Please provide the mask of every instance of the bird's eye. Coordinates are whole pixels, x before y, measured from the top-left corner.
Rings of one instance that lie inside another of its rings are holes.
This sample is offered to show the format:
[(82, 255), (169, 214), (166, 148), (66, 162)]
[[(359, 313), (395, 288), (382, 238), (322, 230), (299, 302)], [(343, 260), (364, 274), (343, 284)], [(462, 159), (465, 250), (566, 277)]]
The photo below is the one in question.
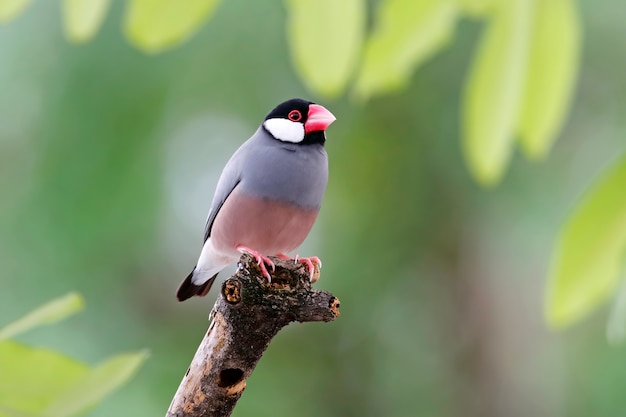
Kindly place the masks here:
[(292, 110), (288, 115), (289, 120), (296, 122), (300, 121), (302, 118), (300, 111), (296, 110)]

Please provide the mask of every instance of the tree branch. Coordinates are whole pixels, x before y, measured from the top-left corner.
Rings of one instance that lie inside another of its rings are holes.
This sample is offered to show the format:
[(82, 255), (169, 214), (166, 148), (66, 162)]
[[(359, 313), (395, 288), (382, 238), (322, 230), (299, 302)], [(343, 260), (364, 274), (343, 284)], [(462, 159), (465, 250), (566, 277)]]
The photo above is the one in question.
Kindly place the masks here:
[(172, 401), (166, 417), (229, 417), (246, 386), (246, 380), (251, 374), (268, 345), (281, 328), (292, 322), (331, 321), (339, 316), (339, 300), (327, 291), (312, 290), (308, 272), (302, 265), (291, 260), (272, 259), (276, 266), (271, 283), (262, 277), (255, 259), (246, 253), (241, 258), (237, 272), (223, 283), (221, 291), (211, 313), (212, 321)]

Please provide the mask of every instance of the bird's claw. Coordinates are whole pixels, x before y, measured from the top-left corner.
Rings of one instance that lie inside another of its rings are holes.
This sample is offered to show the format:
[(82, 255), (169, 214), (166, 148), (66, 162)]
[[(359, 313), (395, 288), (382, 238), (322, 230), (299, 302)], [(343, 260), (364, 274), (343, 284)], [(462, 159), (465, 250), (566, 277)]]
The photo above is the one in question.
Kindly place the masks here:
[[(322, 263), (319, 257), (315, 256), (307, 258), (300, 258), (298, 253), (293, 258), (294, 263), (299, 263), (307, 267), (309, 274), (311, 283), (316, 282), (319, 278), (319, 271), (316, 275), (316, 266), (318, 271), (322, 268)], [(265, 270), (263, 264), (259, 259), (263, 259), (265, 263), (271, 266), (273, 271), (276, 269), (272, 261), (256, 252), (242, 246), (239, 246), (238, 250), (247, 252), (254, 256), (259, 264), (262, 272)], [(275, 256), (284, 260), (291, 260), (292, 258), (283, 253), (279, 253)], [(265, 276), (270, 280), (269, 276), (263, 275)]]
[(247, 253), (254, 257), (258, 265), (262, 275), (271, 283), (271, 276), (266, 267), (267, 264), (271, 268), (273, 273), (275, 270), (275, 264), (269, 258), (264, 256), (260, 253), (254, 250), (239, 244), (236, 248), (239, 252), (243, 253)]
[(316, 269), (315, 266), (317, 265), (318, 272), (322, 267), (322, 263), (319, 257), (315, 256), (307, 258), (298, 258), (298, 255), (293, 259), (297, 262), (299, 262), (308, 268), (311, 283), (316, 282), (319, 278), (319, 273), (315, 274)]

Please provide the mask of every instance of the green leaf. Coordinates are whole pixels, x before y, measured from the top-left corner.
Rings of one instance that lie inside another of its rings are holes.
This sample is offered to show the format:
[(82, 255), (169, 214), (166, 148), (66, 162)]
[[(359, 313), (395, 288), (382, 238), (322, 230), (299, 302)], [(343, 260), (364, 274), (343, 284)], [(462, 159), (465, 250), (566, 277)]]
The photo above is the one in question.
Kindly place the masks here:
[(53, 323), (61, 320), (83, 309), (84, 307), (84, 300), (78, 293), (70, 293), (69, 294), (51, 301), (29, 313), (25, 316), (7, 325), (0, 330), (0, 341), (24, 332), (32, 328), (40, 325)]
[(32, 0), (0, 0), (0, 22), (7, 22), (16, 17), (21, 13)]
[(315, 92), (328, 97), (336, 97), (343, 91), (348, 80), (354, 69), (361, 50), (365, 27), (366, 9), (365, 0), (288, 0), (286, 3), (288, 14), (287, 36), (294, 64), (308, 88)]
[(64, 0), (63, 7), (63, 13), (65, 34), (69, 40), (76, 42), (85, 42), (93, 37), (100, 27), (108, 10), (110, 4), (110, 0)]
[(183, 1), (171, 0), (129, 0), (125, 15), (125, 32), (130, 42), (145, 52), (156, 53), (181, 43), (190, 37), (210, 16), (215, 10), (219, 0), (187, 0)]
[[(613, 346), (622, 345), (626, 339), (626, 282), (622, 279), (620, 287), (615, 293), (616, 293), (613, 304), (610, 310), (609, 316), (606, 327), (606, 337), (609, 344)], [(626, 272), (625, 264), (623, 265), (621, 271)]]
[(456, 0), (387, 0), (382, 3), (378, 10), (375, 29), (366, 44), (362, 69), (355, 87), (356, 94), (363, 99), (378, 93), (397, 90), (403, 87), (417, 67), (442, 48), (451, 37), (454, 27), (457, 10)]
[(532, 7), (533, 0), (510, 0), (498, 2), (481, 41), (469, 74), (463, 105), (464, 139), (464, 151), (470, 170), (476, 179), (483, 185), (493, 185), (500, 180), (508, 164), (512, 152), (513, 136), (522, 96), (522, 90), (527, 59)]
[(115, 356), (92, 370), (82, 377), (55, 399), (46, 409), (42, 417), (70, 417), (91, 407), (100, 401), (107, 395), (128, 381), (136, 372), (149, 355), (147, 351), (143, 351)]
[(619, 276), (626, 250), (626, 156), (623, 156), (618, 162), (604, 173), (582, 199), (572, 213), (560, 235), (552, 256), (550, 277), (548, 282), (545, 311), (548, 323), (555, 327), (564, 327), (580, 319), (604, 302), (615, 290), (619, 282)]
[(0, 404), (0, 417), (38, 417), (36, 415), (19, 411), (5, 407)]
[(567, 113), (576, 79), (578, 68), (581, 34), (579, 19), (575, 5), (572, 0), (550, 0), (536, 2), (533, 27), (529, 53), (529, 62), (525, 85), (525, 94), (521, 111), (519, 125), (520, 140), (523, 149), (529, 157), (537, 159), (545, 157), (554, 141)]
[[(88, 373), (87, 366), (63, 355), (47, 349), (30, 347), (11, 341), (2, 341), (0, 345), (0, 410), (13, 410), (23, 414), (38, 414), (66, 389)], [(6, 413), (0, 411), (0, 416)]]
[(490, 13), (494, 5), (494, 1), (499, 1), (497, 0), (457, 0), (462, 11), (466, 14), (472, 17), (484, 17)]

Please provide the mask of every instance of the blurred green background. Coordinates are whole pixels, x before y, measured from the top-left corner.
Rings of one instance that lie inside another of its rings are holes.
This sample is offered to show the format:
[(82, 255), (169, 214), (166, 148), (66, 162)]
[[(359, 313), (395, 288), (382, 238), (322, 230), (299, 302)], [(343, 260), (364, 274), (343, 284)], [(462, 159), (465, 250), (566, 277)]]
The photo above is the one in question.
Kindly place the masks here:
[(236, 0), (222, 3), (213, 17), (188, 43), (158, 55), (147, 55), (130, 46), (121, 33), (123, 5), (115, 1), (100, 33), (89, 44), (77, 46), (64, 40), (58, 2), (36, 1), (15, 21), (0, 28), (0, 325), (52, 298), (76, 289), (86, 297), (87, 312), (20, 338), (24, 342), (53, 347), (92, 364), (115, 352), (148, 348), (152, 355), (135, 378), (89, 414), (94, 417), (163, 415), (208, 325), (207, 317), (216, 295), (179, 304), (174, 297), (176, 287), (196, 261), (201, 245), (204, 221), (219, 173), (231, 153), (256, 129), (266, 112), (285, 98), (304, 97), (322, 103), (339, 118), (327, 132), (331, 177), (321, 216), (300, 254), (320, 256), (325, 266), (317, 286), (332, 291), (342, 302), (342, 317), (330, 324), (292, 324), (276, 337), (254, 373), (234, 416), (551, 416), (626, 416), (626, 347), (608, 345), (605, 338), (606, 310), (560, 334), (547, 330), (543, 317), (544, 286), (554, 239), (578, 196), (596, 175), (626, 149), (626, 85), (623, 81), (626, 64), (626, 9), (620, 1), (579, 2), (585, 35), (579, 82), (570, 116), (549, 158), (537, 164), (515, 155), (510, 169), (497, 189), (479, 188), (467, 171), (459, 141), (460, 101), (481, 24), (463, 19), (452, 43), (417, 72), (403, 91), (361, 104), (345, 98), (327, 101), (307, 91), (293, 70), (285, 36), (285, 11), (281, 2)]

